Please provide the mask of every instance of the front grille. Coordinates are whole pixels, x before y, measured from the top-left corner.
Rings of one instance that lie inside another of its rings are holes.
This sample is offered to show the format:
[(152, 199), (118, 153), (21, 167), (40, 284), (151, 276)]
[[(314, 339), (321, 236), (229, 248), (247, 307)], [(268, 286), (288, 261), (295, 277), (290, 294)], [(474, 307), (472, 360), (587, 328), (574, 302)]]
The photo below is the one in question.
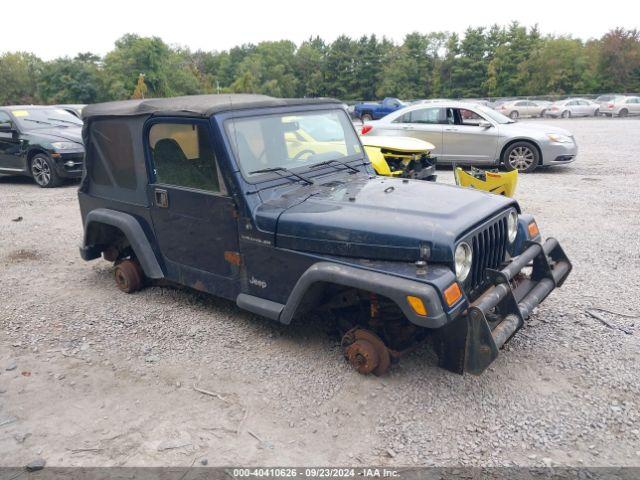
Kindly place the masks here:
[(507, 217), (501, 217), (472, 235), (470, 242), (473, 254), (472, 267), (469, 277), (467, 287), (470, 291), (482, 286), (485, 280), (485, 271), (487, 268), (492, 269), (497, 269), (502, 263), (506, 255), (507, 243)]

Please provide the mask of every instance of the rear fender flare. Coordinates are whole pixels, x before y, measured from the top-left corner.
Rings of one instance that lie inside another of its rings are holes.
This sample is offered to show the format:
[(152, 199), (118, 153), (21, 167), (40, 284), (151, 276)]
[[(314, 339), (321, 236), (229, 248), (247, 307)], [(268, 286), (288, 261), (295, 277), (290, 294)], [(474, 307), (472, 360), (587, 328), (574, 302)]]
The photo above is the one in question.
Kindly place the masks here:
[(103, 224), (112, 226), (119, 229), (127, 238), (145, 274), (148, 278), (157, 279), (164, 278), (164, 274), (156, 256), (146, 235), (139, 222), (136, 218), (129, 214), (111, 209), (100, 208), (91, 211), (86, 215), (84, 229), (83, 249), (91, 246), (87, 244), (87, 234), (90, 230), (92, 224)]

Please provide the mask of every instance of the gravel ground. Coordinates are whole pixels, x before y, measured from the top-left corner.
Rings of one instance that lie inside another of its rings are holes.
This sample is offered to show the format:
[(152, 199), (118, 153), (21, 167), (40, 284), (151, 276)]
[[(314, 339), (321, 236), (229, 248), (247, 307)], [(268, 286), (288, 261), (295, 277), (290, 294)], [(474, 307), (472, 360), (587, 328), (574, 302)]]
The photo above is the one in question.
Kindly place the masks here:
[[(640, 153), (640, 121), (636, 119), (571, 119), (557, 123), (573, 131), (582, 151), (573, 165), (521, 176), (517, 196), (524, 210), (535, 214), (543, 234), (557, 236), (575, 265), (566, 286), (552, 294), (481, 377), (455, 375), (437, 368), (435, 354), (427, 347), (405, 358), (384, 378), (362, 377), (346, 366), (337, 343), (320, 318), (307, 318), (287, 328), (238, 310), (232, 303), (184, 289), (152, 287), (130, 296), (117, 292), (107, 261), (83, 262), (76, 251), (82, 234), (75, 184), (52, 190), (41, 190), (27, 180), (2, 177), (0, 185), (0, 465), (23, 465), (39, 456), (50, 466), (189, 465), (207, 458), (209, 465), (515, 465), (640, 465), (640, 319), (617, 314), (640, 312), (638, 277), (640, 266), (640, 207), (638, 157)], [(597, 307), (619, 313), (600, 312), (609, 327), (585, 313)], [(440, 180), (452, 182), (451, 170), (442, 170)]]

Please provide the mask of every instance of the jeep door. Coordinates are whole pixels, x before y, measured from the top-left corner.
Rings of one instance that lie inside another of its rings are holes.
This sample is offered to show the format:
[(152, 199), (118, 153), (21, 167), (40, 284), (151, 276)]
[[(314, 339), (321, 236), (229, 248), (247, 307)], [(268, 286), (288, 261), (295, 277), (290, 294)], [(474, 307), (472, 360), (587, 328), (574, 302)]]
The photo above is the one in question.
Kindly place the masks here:
[(438, 157), (443, 151), (443, 129), (446, 122), (446, 113), (444, 108), (440, 107), (429, 107), (412, 110), (402, 115), (393, 121), (396, 130), (403, 136), (408, 136), (432, 143), (436, 147), (431, 154)]
[[(215, 284), (215, 278), (228, 279), (234, 275), (235, 270), (229, 260), (238, 250), (236, 211), (234, 202), (228, 195), (219, 170), (209, 123), (203, 120), (187, 119), (155, 119), (146, 130), (148, 155), (150, 162), (150, 176), (149, 195), (152, 206), (152, 218), (157, 240), (163, 256), (176, 280), (182, 280), (186, 273), (202, 272), (199, 279), (207, 288), (201, 288), (213, 293), (224, 286)], [(203, 281), (209, 279), (209, 284)]]
[(9, 114), (4, 111), (0, 111), (0, 125), (3, 129), (0, 129), (0, 169), (9, 172), (24, 172), (24, 167), (21, 155), (20, 140), (16, 134), (15, 128), (15, 124)]
[[(443, 133), (443, 154), (438, 157), (439, 163), (460, 164), (491, 164), (495, 162), (499, 136), (498, 128), (492, 123), (473, 110), (464, 108), (447, 108), (447, 121)], [(489, 127), (481, 125), (480, 122), (488, 122)]]

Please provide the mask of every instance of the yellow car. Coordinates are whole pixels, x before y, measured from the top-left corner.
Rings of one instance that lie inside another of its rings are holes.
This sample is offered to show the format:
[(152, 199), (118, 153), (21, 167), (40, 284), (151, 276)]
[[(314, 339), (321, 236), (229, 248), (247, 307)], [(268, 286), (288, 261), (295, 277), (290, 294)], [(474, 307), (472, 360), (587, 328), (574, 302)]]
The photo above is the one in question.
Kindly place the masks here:
[[(436, 159), (430, 156), (430, 152), (436, 147), (431, 143), (410, 137), (376, 136), (362, 136), (361, 140), (376, 172), (380, 175), (422, 179), (435, 181), (436, 177), (435, 170)], [(472, 167), (470, 171), (466, 171), (457, 166), (454, 170), (455, 181), (458, 186), (473, 188), (504, 196), (513, 197), (517, 185), (518, 171), (514, 170), (509, 172), (487, 171)]]
[(409, 137), (375, 136), (362, 136), (361, 141), (370, 160), (375, 170), (378, 175), (428, 180), (435, 181), (436, 177), (435, 170), (436, 160), (429, 154), (435, 147), (432, 143)]

